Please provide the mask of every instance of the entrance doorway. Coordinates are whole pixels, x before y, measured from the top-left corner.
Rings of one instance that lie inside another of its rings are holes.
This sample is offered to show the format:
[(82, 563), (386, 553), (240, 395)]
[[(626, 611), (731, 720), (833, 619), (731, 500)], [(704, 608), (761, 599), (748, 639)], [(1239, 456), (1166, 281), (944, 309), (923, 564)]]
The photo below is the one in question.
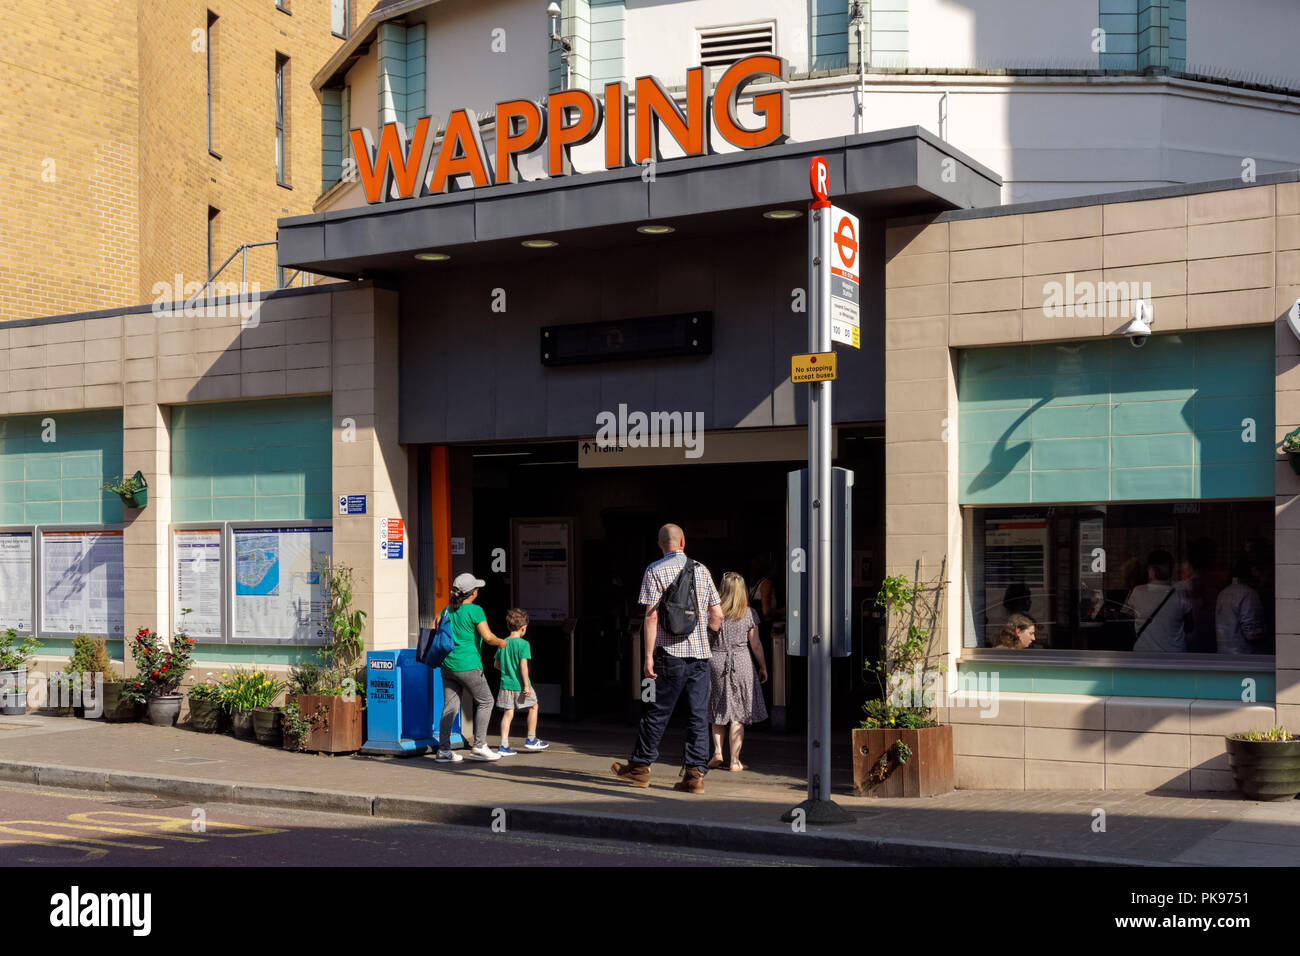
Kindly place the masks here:
[[(564, 716), (584, 720), (627, 720), (636, 712), (641, 663), (632, 634), (639, 633), (643, 614), (638, 598), (644, 567), (661, 556), (656, 542), (659, 526), (670, 521), (684, 528), (687, 554), (706, 565), (718, 583), (725, 571), (737, 571), (752, 585), (759, 574), (772, 576), (778, 617), (784, 621), (786, 552), (786, 475), (801, 462), (758, 462), (614, 468), (579, 468), (576, 441), (460, 446), (457, 459), (469, 465), (455, 473), (453, 501), (473, 500), (465, 558), (454, 558), (455, 570), (471, 570), (489, 582), (478, 598), (495, 633), (502, 633), (505, 614), (518, 592), (513, 523), (557, 518), (572, 521), (572, 616), (566, 623), (534, 621), (527, 632), (534, 651), (534, 683), (564, 688)], [(838, 464), (855, 469), (854, 510), (855, 550), (868, 556), (864, 569), (883, 568), (883, 444), (871, 428), (840, 430)], [(833, 717), (837, 726), (856, 725), (867, 686), (862, 681), (862, 602), (870, 582), (853, 593), (854, 658), (834, 661)], [(801, 659), (785, 658), (784, 676), (787, 730), (801, 730), (805, 720), (806, 670)], [(491, 574), (493, 555), (506, 554), (505, 574)], [(772, 671), (771, 627), (764, 627), (764, 651)], [(776, 674), (763, 689), (771, 712)], [(452, 528), (465, 528), (464, 514), (455, 514)], [(868, 656), (875, 655), (875, 633), (868, 635)]]

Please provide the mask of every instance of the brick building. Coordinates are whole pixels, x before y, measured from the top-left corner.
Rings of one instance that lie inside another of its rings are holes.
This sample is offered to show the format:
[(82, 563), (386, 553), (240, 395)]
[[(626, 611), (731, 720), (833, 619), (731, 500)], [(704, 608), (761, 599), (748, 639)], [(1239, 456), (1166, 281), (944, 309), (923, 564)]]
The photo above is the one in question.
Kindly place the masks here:
[[(0, 129), (0, 210), (0, 321), (156, 301), (164, 291), (155, 284), (200, 283), (242, 243), (275, 240), (276, 218), (309, 212), (320, 189), (321, 106), (309, 87), (312, 74), (352, 28), (350, 4), (264, 0), (167, 1), (54, 0), (39, 4), (7, 4), (0, 11)], [(269, 246), (250, 252), (248, 280), (267, 290), (276, 284), (274, 249)], [(277, 74), (282, 80), (284, 163), (277, 163)], [(238, 260), (221, 280), (239, 281)]]

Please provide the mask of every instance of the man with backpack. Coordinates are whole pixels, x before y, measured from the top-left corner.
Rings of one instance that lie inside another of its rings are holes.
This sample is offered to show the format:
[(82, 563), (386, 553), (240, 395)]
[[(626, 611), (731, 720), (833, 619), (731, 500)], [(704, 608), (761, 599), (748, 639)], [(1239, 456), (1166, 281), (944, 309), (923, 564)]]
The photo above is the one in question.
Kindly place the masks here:
[(693, 793), (702, 792), (709, 754), (710, 633), (719, 630), (723, 621), (720, 598), (707, 567), (686, 557), (684, 532), (678, 525), (666, 524), (659, 530), (658, 543), (664, 557), (650, 564), (644, 572), (639, 601), (646, 609), (644, 624), (644, 677), (654, 682), (652, 696), (643, 706), (637, 742), (627, 764), (614, 763), (613, 774), (637, 787), (649, 787), (650, 767), (658, 757), (660, 743), (679, 697), (685, 695), (688, 707), (682, 778), (673, 789)]

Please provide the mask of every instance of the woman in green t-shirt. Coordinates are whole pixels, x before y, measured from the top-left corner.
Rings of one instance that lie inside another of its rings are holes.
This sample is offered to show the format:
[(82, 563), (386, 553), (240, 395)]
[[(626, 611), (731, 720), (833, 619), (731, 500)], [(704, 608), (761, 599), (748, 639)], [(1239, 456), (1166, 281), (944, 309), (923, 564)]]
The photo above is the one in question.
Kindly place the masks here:
[(434, 759), (440, 762), (459, 762), (464, 758), (450, 749), (451, 727), (461, 710), (460, 695), (466, 691), (475, 699), (474, 744), (469, 757), (480, 760), (498, 760), (501, 756), (487, 747), (487, 733), (493, 706), (493, 697), (482, 668), (481, 647), (484, 642), (497, 647), (505, 647), (506, 641), (492, 633), (486, 622), (485, 612), (475, 603), (478, 591), (486, 582), (467, 572), (454, 579), (451, 590), (451, 602), (445, 612), (450, 617), (455, 644), (441, 665), (444, 699), (440, 725), (439, 749)]

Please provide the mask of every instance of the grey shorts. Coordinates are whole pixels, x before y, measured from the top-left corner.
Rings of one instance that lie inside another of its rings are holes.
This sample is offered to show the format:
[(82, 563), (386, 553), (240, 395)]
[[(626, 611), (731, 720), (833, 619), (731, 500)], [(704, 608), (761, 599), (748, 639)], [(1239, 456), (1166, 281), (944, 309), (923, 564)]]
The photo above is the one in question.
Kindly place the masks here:
[(518, 691), (501, 688), (498, 693), (496, 703), (498, 707), (504, 710), (522, 710), (535, 706), (538, 702), (535, 694), (524, 696), (523, 691)]

